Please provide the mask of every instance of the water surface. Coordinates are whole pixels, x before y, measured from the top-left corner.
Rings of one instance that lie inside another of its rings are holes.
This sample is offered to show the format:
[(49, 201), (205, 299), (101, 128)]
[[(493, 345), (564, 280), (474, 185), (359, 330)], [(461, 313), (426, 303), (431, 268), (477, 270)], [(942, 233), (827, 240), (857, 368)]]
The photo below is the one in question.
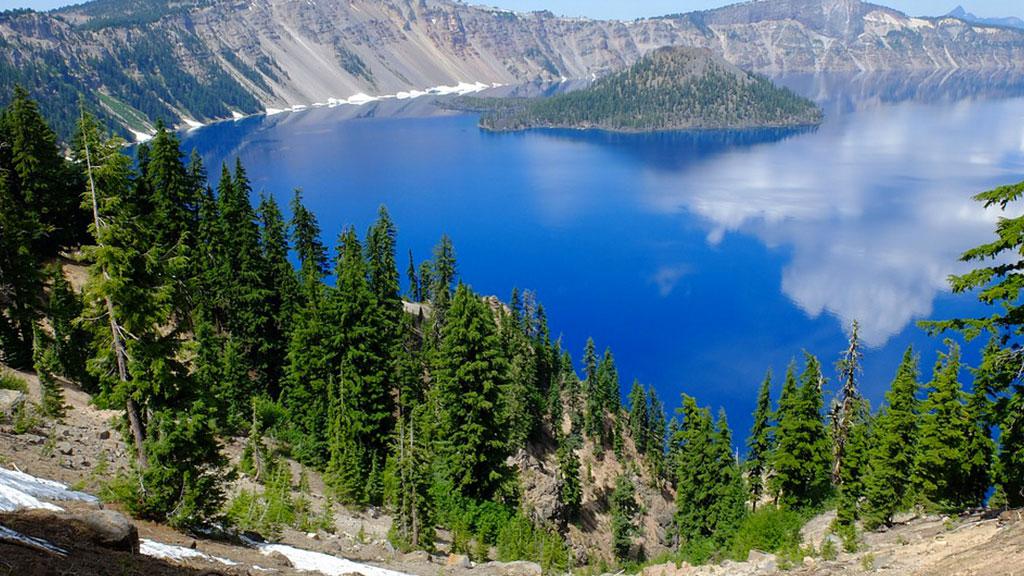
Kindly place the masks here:
[(479, 292), (507, 297), (513, 286), (535, 290), (547, 309), (552, 327), (578, 361), (587, 335), (614, 350), (625, 391), (633, 378), (655, 385), (670, 407), (678, 406), (681, 391), (697, 396), (702, 403), (726, 407), (739, 437), (746, 434), (758, 384), (769, 367), (780, 377), (788, 362), (805, 349), (821, 356), (830, 378), (851, 321), (858, 319), (868, 346), (862, 387), (877, 405), (906, 345), (921, 351), (923, 372), (929, 373), (940, 342), (921, 333), (914, 321), (982, 312), (972, 299), (947, 292), (946, 276), (965, 270), (956, 258), (965, 249), (988, 239), (998, 214), (970, 200), (972, 194), (1024, 178), (1024, 91), (1016, 75), (930, 75), (789, 77), (781, 82), (822, 102), (827, 118), (818, 129), (625, 135), (571, 131), (494, 134), (478, 131), (475, 117), (437, 110), (424, 100), (305, 111), (215, 125), (187, 134), (184, 146), (200, 151), (213, 174), (221, 162), (241, 157), (257, 190), (272, 194), (286, 207), (293, 188), (301, 186), (330, 243), (347, 223), (365, 231), (383, 202), (399, 226), (400, 267), (404, 272), (407, 249), (423, 260), (443, 231), (454, 239), (461, 276)]

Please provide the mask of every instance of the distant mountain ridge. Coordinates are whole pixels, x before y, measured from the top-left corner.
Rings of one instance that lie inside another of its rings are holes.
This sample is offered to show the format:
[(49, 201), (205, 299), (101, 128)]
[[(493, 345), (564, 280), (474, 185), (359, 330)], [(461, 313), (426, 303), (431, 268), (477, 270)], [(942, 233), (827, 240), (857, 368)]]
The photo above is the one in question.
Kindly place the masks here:
[(898, 70), (1024, 67), (1024, 30), (975, 24), (954, 17), (912, 18), (898, 11), (857, 0), (757, 0), (713, 10), (626, 22), (557, 17), (549, 12), (519, 13), (438, 0), (97, 0), (47, 13), (23, 11), (0, 13), (0, 99), (8, 98), (14, 82), (27, 86), (63, 135), (69, 134), (76, 117), (78, 95), (109, 124), (142, 133), (151, 131), (157, 118), (182, 126), (275, 108), (326, 103), (359, 94), (386, 95), (460, 83), (507, 84), (567, 78), (595, 78), (626, 67), (648, 52), (663, 46), (703, 47), (746, 70), (763, 72), (841, 70)]
[(947, 16), (954, 17), (969, 23), (976, 24), (994, 26), (1003, 26), (1024, 29), (1024, 19), (1016, 17), (991, 17), (987, 18), (979, 17), (965, 10), (962, 6), (959, 5), (949, 12)]

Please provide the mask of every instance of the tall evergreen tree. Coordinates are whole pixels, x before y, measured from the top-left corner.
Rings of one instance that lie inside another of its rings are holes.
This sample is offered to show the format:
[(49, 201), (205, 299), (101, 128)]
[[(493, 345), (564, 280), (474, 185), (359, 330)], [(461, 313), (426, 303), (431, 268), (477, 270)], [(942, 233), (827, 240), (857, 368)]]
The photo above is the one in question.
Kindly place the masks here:
[(639, 532), (639, 518), (642, 512), (642, 508), (636, 497), (636, 489), (633, 480), (625, 475), (621, 475), (616, 478), (615, 487), (610, 499), (611, 510), (612, 550), (617, 560), (632, 560), (633, 539)]
[(438, 412), (438, 444), (436, 448), (455, 487), (466, 496), (487, 498), (506, 476), (505, 459), (508, 450), (500, 417), (500, 390), (506, 373), (493, 313), (486, 304), (465, 285), (459, 284), (441, 334), (441, 343), (435, 358), (433, 404)]
[(774, 428), (773, 424), (774, 416), (772, 410), (770, 391), (771, 383), (771, 372), (768, 370), (761, 385), (753, 418), (753, 424), (747, 442), (748, 454), (746, 464), (752, 507), (754, 511), (765, 492), (765, 476), (769, 469), (770, 458), (774, 447)]
[(839, 398), (834, 404), (830, 412), (832, 428), (833, 451), (832, 480), (834, 485), (842, 485), (843, 469), (847, 441), (861, 398), (857, 384), (857, 379), (861, 369), (862, 354), (859, 336), (859, 325), (855, 320), (852, 325), (848, 348), (837, 365), (842, 385)]
[(822, 390), (824, 381), (818, 360), (811, 354), (805, 352), (805, 366), (799, 388), (794, 390), (795, 383), (791, 367), (788, 372), (780, 402), (777, 432), (777, 445), (772, 461), (774, 471), (773, 484), (783, 503), (794, 508), (813, 508), (822, 504), (830, 491), (830, 478), (831, 456), (829, 443), (821, 413), (823, 405)]
[(913, 472), (919, 418), (918, 381), (918, 360), (912, 349), (908, 347), (885, 398), (886, 402), (875, 419), (873, 442), (868, 454), (868, 462), (863, 482), (865, 499), (863, 515), (865, 528), (872, 529), (891, 522), (894, 515), (912, 504), (912, 491), (911, 476)]
[(969, 458), (967, 451), (973, 424), (969, 419), (964, 400), (965, 396), (959, 378), (961, 367), (959, 345), (947, 340), (949, 351), (941, 356), (935, 367), (928, 395), (922, 406), (914, 476), (919, 495), (929, 504), (940, 508), (953, 510), (980, 503), (977, 495), (973, 493), (967, 481), (964, 464)]
[(584, 383), (584, 402), (585, 406), (584, 421), (585, 434), (599, 445), (603, 444), (604, 414), (604, 405), (600, 379), (598, 372), (598, 360), (594, 342), (592, 338), (587, 339), (583, 356), (585, 378)]
[(648, 426), (646, 443), (646, 454), (655, 477), (661, 477), (665, 475), (665, 449), (666, 419), (664, 407), (653, 386), (648, 386), (647, 401)]
[(424, 302), (423, 294), (419, 279), (417, 275), (417, 271), (411, 248), (408, 253), (409, 261), (408, 259), (407, 277), (409, 284), (408, 299), (413, 302)]
[(300, 282), (305, 294), (317, 287), (327, 271), (327, 257), (326, 250), (321, 240), (321, 229), (314, 214), (303, 204), (301, 189), (295, 189), (290, 206), (292, 214), (292, 219), (290, 225), (292, 244), (300, 263)]
[(715, 509), (718, 496), (718, 473), (715, 448), (715, 434), (711, 416), (707, 408), (700, 408), (693, 397), (683, 395), (682, 407), (678, 410), (681, 420), (673, 441), (676, 458), (674, 462), (676, 479), (676, 524), (682, 547), (712, 537), (715, 531)]
[(638, 453), (642, 454), (646, 453), (647, 440), (649, 425), (648, 408), (646, 395), (643, 387), (638, 380), (634, 380), (628, 399), (630, 407), (628, 422), (631, 435), (633, 438)]
[(558, 475), (558, 485), (559, 503), (561, 507), (561, 521), (566, 522), (574, 521), (578, 516), (582, 500), (582, 488), (580, 474), (580, 461), (576, 451), (578, 447), (578, 438), (574, 435), (559, 435), (559, 440), (557, 452), (557, 457), (559, 466)]
[[(430, 294), (434, 317), (435, 333), (439, 334), (443, 328), (452, 297), (452, 287), (457, 277), (456, 258), (453, 243), (447, 235), (442, 235), (438, 245), (434, 249), (433, 260), (429, 275), (430, 283)], [(424, 277), (421, 272), (421, 283)]]
[(292, 321), (297, 309), (299, 288), (295, 272), (288, 258), (289, 248), (287, 226), (279, 207), (273, 197), (263, 194), (258, 209), (260, 225), (260, 245), (262, 250), (263, 264), (261, 268), (264, 275), (263, 285), (267, 292), (267, 303), (272, 314), (264, 337), (267, 362), (267, 392), (274, 398), (279, 397)]
[(731, 431), (728, 424), (725, 411), (721, 409), (717, 417), (713, 442), (714, 462), (716, 473), (714, 493), (715, 493), (712, 523), (714, 527), (714, 537), (720, 545), (726, 544), (738, 528), (746, 512), (747, 489), (738, 460), (733, 453)]

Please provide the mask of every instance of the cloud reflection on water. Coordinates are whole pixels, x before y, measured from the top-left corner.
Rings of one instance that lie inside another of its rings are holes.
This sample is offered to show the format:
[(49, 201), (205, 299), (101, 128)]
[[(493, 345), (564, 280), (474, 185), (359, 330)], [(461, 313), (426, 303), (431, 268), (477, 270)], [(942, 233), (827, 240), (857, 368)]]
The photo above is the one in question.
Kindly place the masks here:
[(782, 273), (781, 290), (812, 318), (825, 311), (838, 317), (846, 327), (855, 319), (860, 320), (867, 345), (880, 346), (914, 320), (929, 316), (937, 294), (946, 288), (946, 277), (965, 269), (956, 259), (967, 248), (989, 239), (999, 212), (984, 209), (969, 196), (998, 184), (1024, 179), (1024, 147), (1020, 146), (1024, 124), (1024, 98), (979, 105), (968, 101), (945, 107), (909, 102), (831, 118), (816, 132), (803, 134), (769, 146), (737, 149), (679, 172), (654, 168), (646, 170), (645, 201), (650, 210), (672, 214), (684, 212), (697, 214), (708, 223), (708, 243), (717, 243), (728, 233), (752, 234), (770, 248), (783, 248), (792, 254)]

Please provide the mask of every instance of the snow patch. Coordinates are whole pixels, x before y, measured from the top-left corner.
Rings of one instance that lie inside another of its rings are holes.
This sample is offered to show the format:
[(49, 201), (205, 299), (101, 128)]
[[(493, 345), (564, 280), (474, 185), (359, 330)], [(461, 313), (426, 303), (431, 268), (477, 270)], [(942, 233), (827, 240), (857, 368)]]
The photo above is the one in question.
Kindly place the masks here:
[(358, 93), (348, 98), (346, 102), (353, 105), (359, 105), (359, 106), (375, 101), (379, 99), (378, 97), (371, 96), (364, 93)]
[(135, 139), (136, 143), (144, 143), (152, 139), (153, 135), (148, 133), (131, 130), (132, 133)]
[(140, 553), (144, 555), (156, 558), (177, 561), (192, 559), (199, 559), (215, 561), (225, 565), (232, 566), (237, 565), (238, 563), (228, 559), (208, 555), (195, 549), (174, 545), (165, 544), (146, 539), (140, 539)]
[(281, 544), (257, 544), (258, 548), (262, 554), (269, 555), (276, 552), (285, 556), (296, 569), (304, 571), (317, 571), (327, 576), (340, 576), (346, 574), (358, 573), (364, 576), (409, 576), (408, 574), (368, 565), (321, 553), (304, 550)]
[(67, 554), (67, 551), (43, 539), (38, 538), (25, 535), (0, 525), (0, 538), (11, 541), (19, 542), (30, 547), (38, 548), (42, 548), (63, 556)]
[(20, 509), (40, 509), (54, 511), (62, 511), (64, 509), (39, 499), (63, 501), (80, 501), (94, 504), (99, 502), (96, 497), (80, 492), (69, 490), (66, 485), (50, 480), (41, 479), (19, 471), (0, 469), (0, 511), (8, 512)]
[(286, 110), (274, 108), (266, 108), (265, 110), (265, 114), (266, 116), (270, 116), (282, 113), (286, 111)]
[(240, 113), (240, 112), (233, 110), (231, 111), (232, 119), (235, 120), (240, 120), (246, 117), (245, 115)]
[(182, 121), (189, 127), (190, 131), (203, 127), (204, 125), (203, 123), (187, 117), (182, 117)]

